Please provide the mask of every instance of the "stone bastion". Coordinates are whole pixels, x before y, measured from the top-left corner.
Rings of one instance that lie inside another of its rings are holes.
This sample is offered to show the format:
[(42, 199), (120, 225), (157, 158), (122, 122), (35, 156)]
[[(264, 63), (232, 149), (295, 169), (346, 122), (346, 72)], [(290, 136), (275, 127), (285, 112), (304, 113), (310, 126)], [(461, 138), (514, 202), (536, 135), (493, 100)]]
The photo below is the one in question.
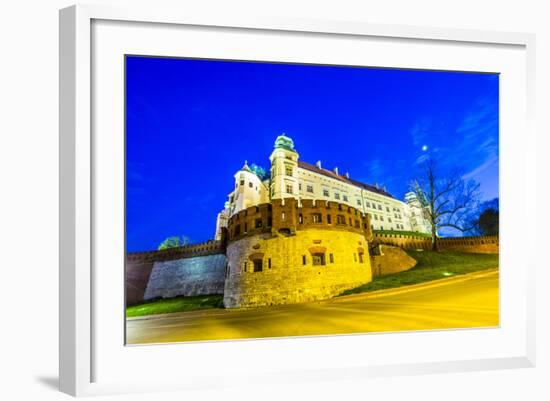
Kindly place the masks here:
[(292, 303), (297, 303), (327, 299), (372, 280), (368, 242), (372, 237), (369, 218), (356, 209), (337, 202), (287, 199), (279, 199), (243, 210), (231, 217), (228, 222), (226, 255), (227, 259), (224, 292), (224, 304), (226, 308), (263, 306)]

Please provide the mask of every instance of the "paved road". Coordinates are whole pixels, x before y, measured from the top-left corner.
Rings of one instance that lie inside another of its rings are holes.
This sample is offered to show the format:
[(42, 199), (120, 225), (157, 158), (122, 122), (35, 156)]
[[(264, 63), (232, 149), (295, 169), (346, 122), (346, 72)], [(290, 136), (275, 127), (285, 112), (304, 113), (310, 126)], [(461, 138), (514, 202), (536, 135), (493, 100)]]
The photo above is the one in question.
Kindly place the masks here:
[(127, 321), (127, 344), (174, 342), (206, 340), (332, 334), (434, 329), (499, 326), (499, 314), (498, 271), (457, 279), (449, 280), (446, 284), (434, 283), (418, 286), (406, 292), (391, 290), (382, 295), (362, 294), (337, 298), (322, 302), (254, 309), (234, 310), (211, 310), (172, 314), (146, 318), (134, 318)]

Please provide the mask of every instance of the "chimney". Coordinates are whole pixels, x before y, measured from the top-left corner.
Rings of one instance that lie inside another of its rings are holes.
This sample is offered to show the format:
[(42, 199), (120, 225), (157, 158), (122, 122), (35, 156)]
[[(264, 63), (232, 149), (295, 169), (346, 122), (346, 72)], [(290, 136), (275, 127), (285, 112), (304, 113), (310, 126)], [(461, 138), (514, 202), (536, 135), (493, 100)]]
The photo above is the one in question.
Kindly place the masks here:
[(375, 186), (378, 190), (379, 188), (379, 187), (378, 183), (375, 183)]
[(337, 175), (339, 175), (338, 171), (338, 167), (334, 167), (333, 172)]
[(316, 162), (316, 167), (319, 169), (323, 168), (321, 166), (321, 161), (320, 160)]
[(346, 172), (345, 175), (345, 176), (348, 180), (350, 178), (349, 173), (350, 172)]

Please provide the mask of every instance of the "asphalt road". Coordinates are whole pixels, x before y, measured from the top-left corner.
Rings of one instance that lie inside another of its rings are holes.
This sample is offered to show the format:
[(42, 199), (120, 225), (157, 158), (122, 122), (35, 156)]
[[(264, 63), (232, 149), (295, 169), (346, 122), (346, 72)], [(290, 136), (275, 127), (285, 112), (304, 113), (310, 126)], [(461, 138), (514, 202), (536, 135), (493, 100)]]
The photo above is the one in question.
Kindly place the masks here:
[(234, 339), (289, 336), (343, 334), (358, 333), (499, 326), (499, 314), (498, 271), (471, 275), (467, 278), (456, 278), (412, 287), (403, 292), (403, 288), (377, 293), (368, 293), (336, 298), (321, 302), (253, 309), (229, 310), (207, 310), (127, 319), (127, 344), (175, 342), (205, 340)]

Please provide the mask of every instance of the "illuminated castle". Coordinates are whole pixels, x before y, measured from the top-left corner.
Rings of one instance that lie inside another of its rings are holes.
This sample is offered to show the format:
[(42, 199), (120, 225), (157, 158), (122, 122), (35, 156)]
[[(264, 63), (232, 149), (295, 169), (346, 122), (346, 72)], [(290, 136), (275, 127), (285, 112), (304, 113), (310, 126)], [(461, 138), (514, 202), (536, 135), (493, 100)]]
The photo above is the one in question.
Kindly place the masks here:
[(270, 177), (261, 177), (246, 164), (235, 175), (235, 188), (229, 195), (224, 209), (218, 216), (216, 239), (221, 239), (221, 228), (226, 227), (228, 218), (244, 209), (277, 199), (295, 199), (299, 203), (304, 200), (327, 201), (338, 202), (357, 209), (370, 217), (372, 230), (409, 231), (423, 233), (430, 233), (430, 224), (413, 192), (407, 193), (403, 202), (395, 198), (384, 189), (376, 185), (370, 185), (351, 179), (348, 173), (341, 175), (336, 166), (332, 171), (322, 168), (320, 160), (314, 165), (301, 161), (291, 138), (281, 135), (275, 140), (275, 147), (270, 157)]
[(430, 227), (425, 218), (420, 204), (412, 194), (407, 194), (406, 203), (396, 199), (383, 188), (362, 183), (350, 178), (349, 174), (340, 175), (337, 168), (325, 170), (319, 161), (314, 165), (301, 161), (291, 138), (281, 134), (276, 140), (270, 159), (271, 164), (269, 177), (262, 176), (261, 172), (245, 164), (235, 175), (235, 186), (217, 220), (216, 239), (227, 240), (227, 263), (224, 296), (225, 307), (243, 307), (312, 301), (328, 298), (372, 280), (368, 242), (372, 237), (372, 230), (383, 230), (429, 232)]

